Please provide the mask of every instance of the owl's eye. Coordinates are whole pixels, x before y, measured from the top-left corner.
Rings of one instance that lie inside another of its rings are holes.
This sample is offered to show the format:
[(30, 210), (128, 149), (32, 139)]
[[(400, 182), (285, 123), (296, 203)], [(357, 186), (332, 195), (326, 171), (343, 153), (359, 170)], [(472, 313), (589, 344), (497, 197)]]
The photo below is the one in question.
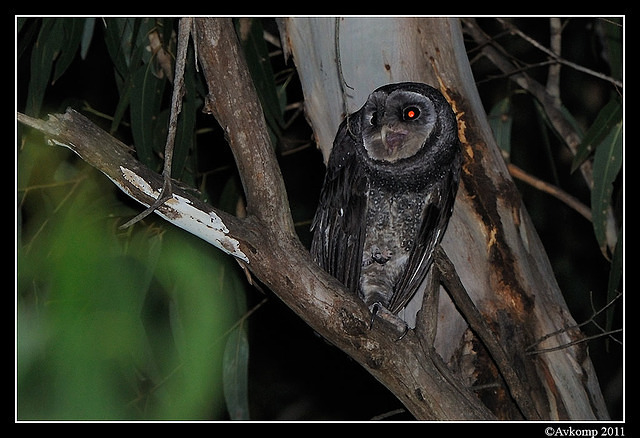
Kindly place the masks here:
[(376, 126), (378, 121), (377, 119), (378, 115), (377, 111), (375, 111), (371, 113), (371, 116), (369, 121), (372, 126)]
[(403, 111), (403, 120), (405, 121), (409, 121), (414, 120), (418, 118), (420, 114), (420, 111), (418, 107), (414, 106), (408, 106), (410, 107), (406, 107)]

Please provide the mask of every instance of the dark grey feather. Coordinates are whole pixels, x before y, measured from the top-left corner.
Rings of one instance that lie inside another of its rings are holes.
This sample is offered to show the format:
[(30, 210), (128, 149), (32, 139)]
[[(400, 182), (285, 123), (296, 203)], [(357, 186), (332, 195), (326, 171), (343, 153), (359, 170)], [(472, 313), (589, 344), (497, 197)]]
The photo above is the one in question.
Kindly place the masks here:
[(455, 115), (440, 92), (426, 84), (414, 83), (389, 84), (374, 91), (361, 109), (347, 118), (339, 128), (330, 157), (317, 211), (312, 225), (313, 237), (311, 252), (318, 264), (364, 300), (368, 307), (379, 303), (393, 313), (400, 311), (414, 295), (424, 280), (433, 262), (434, 250), (441, 240), (451, 214), (458, 186), (461, 158)]

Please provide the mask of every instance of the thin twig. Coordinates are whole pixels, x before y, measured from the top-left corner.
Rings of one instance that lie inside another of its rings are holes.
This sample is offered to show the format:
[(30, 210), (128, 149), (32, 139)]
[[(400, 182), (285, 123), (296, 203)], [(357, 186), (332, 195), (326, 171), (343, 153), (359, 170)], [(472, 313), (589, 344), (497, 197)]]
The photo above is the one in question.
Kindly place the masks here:
[[(594, 339), (604, 336), (609, 336), (616, 342), (622, 344), (619, 340), (611, 336), (611, 335), (622, 331), (622, 329), (618, 329), (611, 331), (605, 331), (595, 320), (596, 317), (613, 305), (615, 301), (619, 299), (622, 295), (622, 293), (618, 293), (615, 297), (599, 310), (594, 309), (594, 313), (585, 321), (579, 324), (578, 324), (563, 328), (548, 334), (540, 338), (526, 348), (527, 354), (531, 355), (555, 351), (574, 345)], [(547, 348), (536, 350), (532, 350), (535, 346), (540, 344), (550, 338), (569, 331), (570, 330), (578, 329), (583, 326), (592, 322), (602, 331), (602, 333), (584, 338), (564, 344), (554, 347)], [(592, 303), (592, 308), (594, 307)]]
[(371, 418), (371, 421), (378, 421), (386, 419), (393, 416), (405, 413), (406, 411), (407, 410), (401, 408), (399, 409), (391, 410), (391, 411), (381, 414), (378, 415)]
[(163, 186), (161, 191), (154, 203), (141, 213), (121, 226), (121, 228), (127, 228), (143, 219), (154, 211), (166, 201), (172, 197), (171, 180), (172, 162), (178, 121), (178, 117), (182, 109), (182, 101), (185, 93), (184, 78), (187, 51), (192, 22), (192, 18), (181, 18), (179, 24), (179, 30), (175, 72), (169, 124), (165, 147), (163, 171)]
[[(622, 344), (619, 340), (612, 336), (613, 334), (622, 332), (622, 329), (618, 329), (609, 331), (586, 337), (560, 345), (559, 346), (541, 349), (528, 352), (525, 354), (533, 355), (551, 352), (561, 350), (582, 343), (586, 342), (606, 336), (610, 337), (611, 339), (620, 344)], [(576, 328), (575, 326), (572, 328)]]
[[(544, 109), (547, 116), (553, 127), (569, 148), (573, 155), (577, 154), (578, 147), (581, 143), (581, 138), (563, 113), (553, 103), (544, 86), (523, 72), (518, 72), (519, 68), (510, 55), (491, 37), (482, 30), (474, 19), (468, 18), (462, 20), (465, 25), (465, 31), (473, 38), (476, 43), (482, 47), (481, 51), (496, 67), (507, 75), (522, 88), (532, 94)], [(580, 165), (580, 170), (588, 186), (593, 186), (593, 173), (591, 161), (587, 160)]]
[[(548, 93), (553, 99), (555, 105), (559, 108), (561, 107), (560, 92), (560, 77), (561, 63), (552, 63), (549, 67), (546, 88)], [(550, 44), (551, 50), (557, 58), (561, 53), (561, 43), (562, 35), (561, 37), (562, 25), (560, 19), (551, 17), (550, 20)]]
[(517, 166), (509, 162), (508, 166), (508, 170), (511, 176), (524, 182), (534, 187), (535, 188), (551, 195), (558, 199), (576, 211), (588, 220), (592, 221), (592, 214), (590, 208), (568, 193), (559, 188), (540, 179), (526, 172)]
[(506, 20), (501, 18), (496, 18), (500, 23), (512, 32), (516, 34), (549, 56), (557, 62), (572, 68), (576, 70), (590, 75), (611, 83), (617, 87), (622, 88), (623, 86), (622, 82), (612, 77), (603, 74), (567, 60), (557, 55), (546, 47), (524, 33), (511, 23)]

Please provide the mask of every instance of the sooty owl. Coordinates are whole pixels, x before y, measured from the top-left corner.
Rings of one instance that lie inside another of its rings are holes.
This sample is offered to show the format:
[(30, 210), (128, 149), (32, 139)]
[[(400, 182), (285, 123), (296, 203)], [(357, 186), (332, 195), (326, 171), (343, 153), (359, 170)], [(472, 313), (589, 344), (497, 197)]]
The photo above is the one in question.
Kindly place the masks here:
[(361, 298), (374, 314), (382, 307), (394, 315), (404, 308), (423, 282), (433, 262), (434, 251), (442, 238), (451, 215), (458, 186), (461, 160), (456, 118), (449, 104), (437, 89), (422, 83), (405, 82), (385, 85), (373, 91), (361, 109), (347, 117), (339, 127), (329, 160), (317, 211), (312, 224), (313, 238), (310, 252), (318, 264)]

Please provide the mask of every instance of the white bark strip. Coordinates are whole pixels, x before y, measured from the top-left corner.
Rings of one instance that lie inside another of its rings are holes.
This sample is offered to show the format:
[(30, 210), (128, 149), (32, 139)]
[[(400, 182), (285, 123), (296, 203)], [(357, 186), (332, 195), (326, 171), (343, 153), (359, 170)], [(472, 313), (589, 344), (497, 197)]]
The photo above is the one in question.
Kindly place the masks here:
[[(177, 194), (173, 194), (171, 199), (169, 199), (159, 208), (155, 212), (169, 222), (190, 233), (199, 237), (228, 254), (249, 264), (249, 259), (240, 249), (239, 241), (229, 236), (229, 230), (218, 215), (213, 211), (207, 212), (194, 207), (189, 200)], [(124, 179), (146, 195), (156, 199), (160, 195), (159, 190), (154, 190), (149, 183), (133, 171), (124, 167), (120, 166)], [(139, 200), (131, 196), (127, 187), (112, 179), (119, 188), (134, 199)]]

